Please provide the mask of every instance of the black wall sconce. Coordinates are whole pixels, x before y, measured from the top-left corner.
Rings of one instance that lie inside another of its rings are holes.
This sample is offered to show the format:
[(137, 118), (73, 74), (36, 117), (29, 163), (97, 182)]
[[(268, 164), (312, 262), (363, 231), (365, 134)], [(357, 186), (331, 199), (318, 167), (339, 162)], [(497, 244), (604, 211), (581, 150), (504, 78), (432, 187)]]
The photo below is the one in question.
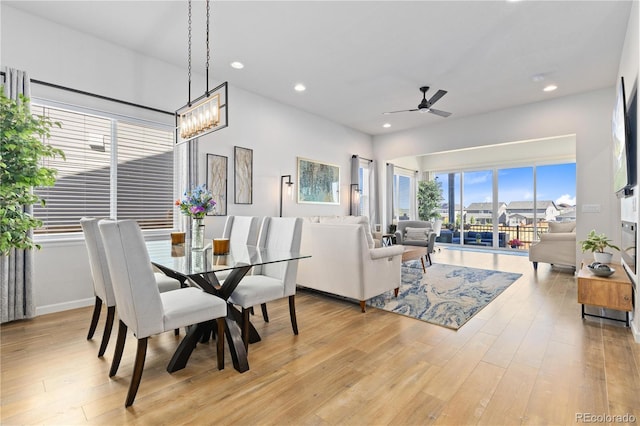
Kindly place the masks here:
[[(283, 187), (286, 183), (287, 187), (287, 194), (290, 199), (293, 199), (293, 183), (291, 179), (293, 177), (290, 175), (283, 175), (285, 176), (281, 176), (280, 187), (280, 204), (279, 217), (282, 217), (283, 207), (283, 198), (284, 194)], [(285, 178), (287, 178), (287, 181), (285, 181)]]

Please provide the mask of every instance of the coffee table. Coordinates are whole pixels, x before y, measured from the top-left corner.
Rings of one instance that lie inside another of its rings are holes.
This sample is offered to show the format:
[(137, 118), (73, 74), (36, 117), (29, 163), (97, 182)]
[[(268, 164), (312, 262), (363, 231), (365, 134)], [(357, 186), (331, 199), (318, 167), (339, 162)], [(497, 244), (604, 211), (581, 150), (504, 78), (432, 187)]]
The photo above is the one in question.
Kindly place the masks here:
[(427, 247), (415, 246), (404, 246), (404, 251), (402, 257), (402, 261), (403, 263), (407, 261), (412, 260), (420, 259), (422, 264), (423, 272), (426, 272), (425, 259), (428, 256)]

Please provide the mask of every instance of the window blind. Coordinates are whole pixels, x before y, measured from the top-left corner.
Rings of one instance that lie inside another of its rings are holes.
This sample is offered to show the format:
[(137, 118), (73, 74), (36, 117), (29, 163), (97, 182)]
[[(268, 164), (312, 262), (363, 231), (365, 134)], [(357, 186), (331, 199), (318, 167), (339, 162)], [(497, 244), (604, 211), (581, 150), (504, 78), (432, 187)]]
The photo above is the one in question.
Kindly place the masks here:
[(54, 187), (35, 188), (35, 192), (45, 200), (45, 206), (34, 206), (34, 216), (43, 221), (43, 226), (35, 230), (35, 234), (55, 234), (71, 232), (81, 232), (79, 221), (83, 216), (108, 217), (137, 220), (143, 229), (169, 228), (173, 227), (173, 132), (109, 118), (44, 106), (32, 105), (33, 113), (61, 123), (61, 128), (52, 127), (50, 137), (47, 142), (65, 152), (66, 161), (59, 158), (45, 160), (44, 165), (59, 170)]
[(143, 229), (173, 228), (173, 133), (129, 123), (120, 122), (117, 126), (118, 159), (117, 178), (117, 219), (135, 219)]

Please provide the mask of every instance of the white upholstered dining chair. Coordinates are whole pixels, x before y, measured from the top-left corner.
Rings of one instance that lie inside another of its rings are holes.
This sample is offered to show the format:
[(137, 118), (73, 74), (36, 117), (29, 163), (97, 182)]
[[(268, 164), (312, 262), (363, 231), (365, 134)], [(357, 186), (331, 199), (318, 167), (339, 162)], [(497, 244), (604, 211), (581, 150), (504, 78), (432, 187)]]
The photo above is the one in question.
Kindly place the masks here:
[(134, 368), (125, 404), (126, 408), (133, 404), (140, 383), (146, 355), (147, 341), (149, 336), (186, 326), (217, 321), (217, 347), (218, 369), (224, 369), (224, 319), (227, 313), (227, 303), (220, 298), (195, 287), (187, 287), (167, 292), (160, 293), (155, 282), (154, 274), (145, 243), (139, 227), (133, 219), (121, 221), (100, 221), (99, 228), (103, 241), (119, 317), (119, 328), (117, 342), (110, 372), (110, 377), (116, 374), (123, 352), (127, 329), (131, 329), (138, 342)]
[(231, 245), (250, 245), (255, 246), (257, 242), (260, 225), (260, 218), (247, 216), (228, 216), (223, 230), (223, 238), (228, 238)]
[[(111, 278), (107, 265), (104, 246), (98, 227), (98, 218), (83, 217), (80, 221), (84, 236), (87, 250), (94, 289), (95, 299), (94, 309), (87, 338), (87, 340), (91, 340), (97, 327), (102, 308), (103, 302), (107, 307), (107, 316), (98, 355), (99, 358), (103, 356), (109, 341), (113, 324), (116, 303), (112, 287)], [(155, 272), (154, 277), (159, 291), (163, 292), (177, 289), (182, 286), (182, 282), (159, 272)]]
[[(270, 301), (288, 297), (291, 323), (294, 334), (298, 334), (295, 306), (296, 280), (298, 264), (298, 260), (289, 261), (263, 265), (255, 270), (253, 274), (245, 276), (229, 298), (229, 302), (242, 307), (242, 336), (246, 348), (248, 348), (249, 330), (249, 314), (253, 306), (265, 304)], [(295, 218), (265, 217), (262, 222), (258, 239), (258, 246), (263, 247), (269, 250), (288, 252), (298, 252), (300, 247), (302, 228), (302, 218)]]
[[(260, 225), (260, 218), (256, 217), (242, 216), (228, 216), (224, 226), (222, 238), (228, 238), (230, 246), (244, 246), (249, 245), (253, 246), (257, 245), (258, 236)], [(227, 270), (226, 270), (216, 272), (216, 276), (219, 281), (223, 281), (231, 272)]]

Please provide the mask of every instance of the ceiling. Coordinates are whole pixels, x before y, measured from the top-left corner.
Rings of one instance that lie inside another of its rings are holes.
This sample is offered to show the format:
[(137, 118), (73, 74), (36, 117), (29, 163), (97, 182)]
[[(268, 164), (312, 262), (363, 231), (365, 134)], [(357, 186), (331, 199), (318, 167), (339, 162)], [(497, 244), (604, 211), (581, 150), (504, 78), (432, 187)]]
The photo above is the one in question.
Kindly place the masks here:
[[(382, 134), (449, 121), (462, 117), (597, 89), (614, 86), (631, 6), (631, 1), (505, 1), (236, 1), (212, 1), (211, 26), (212, 78), (279, 101), (372, 135)], [(8, 1), (1, 3), (184, 68), (186, 81), (187, 47), (187, 1)], [(193, 57), (194, 80), (204, 78), (205, 3), (193, 0)], [(449, 118), (415, 112), (386, 115), (382, 112), (416, 108), (422, 97), (419, 86), (431, 86), (428, 96), (443, 88), (449, 92), (433, 107), (453, 113)], [(246, 67), (238, 71), (228, 65), (233, 61), (241, 61)], [(299, 81), (308, 88), (302, 94), (292, 89)], [(547, 84), (555, 84), (559, 88), (551, 93), (542, 91)]]

